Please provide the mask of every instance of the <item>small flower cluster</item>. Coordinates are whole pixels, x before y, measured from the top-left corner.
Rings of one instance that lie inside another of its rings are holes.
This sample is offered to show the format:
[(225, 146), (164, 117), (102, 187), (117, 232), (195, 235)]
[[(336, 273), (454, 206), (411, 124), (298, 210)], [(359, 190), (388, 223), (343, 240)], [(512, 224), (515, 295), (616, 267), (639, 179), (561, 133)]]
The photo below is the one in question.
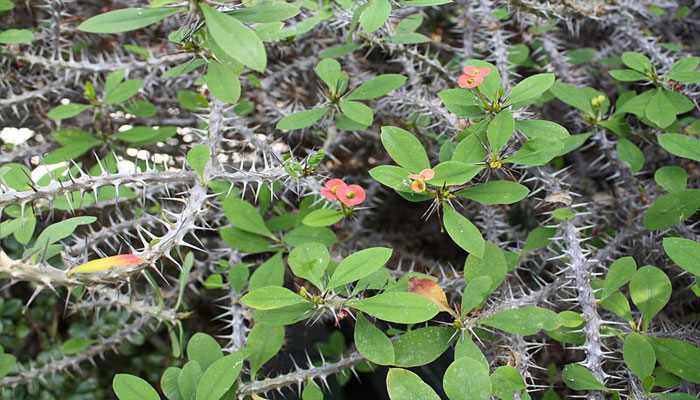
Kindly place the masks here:
[(469, 89), (474, 88), (480, 85), (483, 81), (485, 77), (490, 74), (490, 68), (486, 67), (479, 68), (467, 66), (463, 67), (464, 74), (460, 76), (458, 80), (458, 84), (460, 87)]
[(326, 198), (339, 200), (342, 204), (349, 207), (353, 207), (360, 204), (365, 200), (366, 196), (364, 189), (358, 185), (346, 185), (341, 179), (331, 179), (325, 183), (325, 188), (321, 190), (321, 195)]
[(424, 169), (418, 174), (410, 174), (409, 178), (414, 180), (411, 185), (411, 189), (415, 192), (420, 193), (426, 190), (426, 185), (425, 181), (433, 178), (435, 174), (433, 169), (427, 168), (429, 169)]

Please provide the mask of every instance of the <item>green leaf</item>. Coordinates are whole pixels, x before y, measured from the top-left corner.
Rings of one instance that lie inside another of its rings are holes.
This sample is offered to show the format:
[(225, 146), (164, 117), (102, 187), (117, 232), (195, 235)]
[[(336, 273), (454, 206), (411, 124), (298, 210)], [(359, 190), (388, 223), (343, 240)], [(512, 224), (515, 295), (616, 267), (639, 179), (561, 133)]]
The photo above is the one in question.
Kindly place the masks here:
[(485, 205), (506, 204), (513, 204), (525, 198), (530, 190), (525, 186), (514, 182), (502, 180), (493, 180), (470, 187), (457, 193), (458, 195), (481, 203)]
[(321, 279), (330, 261), (330, 255), (325, 245), (318, 243), (311, 242), (302, 244), (294, 248), (289, 254), (287, 261), (293, 273), (297, 276), (307, 280), (316, 286), (317, 288), (322, 289), (322, 284)]
[(443, 102), (449, 111), (459, 116), (465, 116), (481, 112), (484, 106), (479, 98), (469, 90), (462, 88), (457, 88), (455, 89), (451, 89), (439, 92), (438, 96)]
[(306, 300), (297, 294), (283, 287), (277, 286), (267, 286), (255, 290), (247, 294), (241, 298), (241, 301), (250, 307), (261, 310), (266, 310), (275, 309), (287, 306), (306, 303)]
[(304, 320), (312, 316), (314, 305), (307, 302), (307, 303), (292, 305), (270, 310), (253, 310), (253, 316), (256, 321), (270, 325), (287, 325), (296, 323)]
[(686, 57), (678, 60), (673, 64), (670, 72), (690, 72), (695, 70), (700, 64), (700, 57)]
[(553, 330), (558, 328), (562, 323), (561, 317), (556, 313), (550, 310), (534, 306), (529, 306), (521, 308), (505, 310), (497, 313), (487, 318), (480, 320), (479, 323), (486, 325), (511, 333), (521, 335), (531, 335), (543, 330)]
[[(3, 12), (8, 11), (14, 8), (14, 2), (13, 4), (12, 0), (0, 0), (0, 12)], [(1, 375), (0, 378), (2, 377)]]
[(493, 389), (493, 395), (502, 399), (512, 399), (514, 391), (522, 390), (526, 389), (526, 385), (519, 371), (515, 368), (511, 366), (501, 366), (495, 370), (493, 374), (491, 374), (490, 378)]
[(36, 240), (33, 247), (27, 251), (27, 256), (33, 255), (44, 250), (48, 246), (71, 235), (79, 225), (83, 225), (90, 224), (96, 221), (96, 217), (90, 216), (84, 216), (80, 217), (75, 217), (67, 219), (51, 225), (43, 230), (42, 232)]
[(108, 74), (108, 75), (105, 81), (104, 88), (104, 94), (108, 94), (114, 90), (124, 79), (126, 75), (126, 69), (118, 69)]
[(561, 139), (570, 137), (570, 135), (566, 128), (554, 122), (542, 120), (519, 120), (514, 123), (516, 128), (528, 137), (533, 138), (541, 137), (551, 139)]
[(275, 239), (275, 237), (266, 226), (262, 218), (254, 206), (247, 202), (234, 196), (230, 196), (223, 201), (223, 209), (226, 216), (235, 226), (245, 231)]
[(138, 93), (138, 91), (144, 86), (144, 81), (140, 80), (128, 80), (118, 85), (115, 89), (108, 93), (103, 102), (108, 104), (115, 103), (121, 103), (129, 99)]
[(194, 111), (200, 111), (203, 109), (208, 107), (209, 105), (208, 101), (200, 94), (196, 92), (189, 90), (182, 90), (177, 92), (178, 103), (179, 102), (181, 106), (187, 110)]
[(155, 116), (157, 112), (157, 108), (151, 103), (147, 101), (143, 100), (137, 100), (132, 103), (124, 105), (125, 110), (129, 113), (139, 118), (149, 118)]
[(384, 265), (391, 257), (393, 250), (389, 248), (379, 247), (375, 247), (353, 253), (341, 261), (335, 270), (328, 284), (328, 288), (337, 288), (365, 277), (373, 273)]
[(564, 147), (564, 145), (560, 140), (541, 138), (536, 138), (526, 141), (520, 149), (512, 156), (503, 161), (506, 162), (532, 166), (536, 166), (543, 165), (550, 161), (559, 154)]
[(220, 100), (230, 104), (236, 104), (240, 98), (241, 88), (238, 76), (230, 70), (217, 62), (210, 62), (207, 71), (205, 79), (209, 90), (213, 96)]
[(450, 400), (488, 400), (492, 393), (492, 385), (489, 376), (489, 370), (478, 361), (467, 357), (456, 358), (453, 363), (448, 366), (443, 378), (443, 387)]
[(665, 229), (684, 221), (692, 216), (700, 206), (700, 188), (693, 190), (683, 190), (667, 194), (656, 199), (644, 215), (643, 224), (646, 229), (659, 230)]
[(468, 182), (482, 170), (484, 169), (484, 166), (478, 165), (471, 165), (456, 161), (446, 161), (439, 164), (433, 168), (435, 174), (434, 177), (425, 182), (440, 187), (447, 185), (461, 185)]
[(119, 400), (160, 400), (160, 397), (155, 389), (147, 382), (141, 378), (133, 375), (125, 374), (118, 374), (114, 377), (112, 387)]
[[(219, 400), (233, 386), (237, 379), (243, 364), (243, 359), (240, 354), (232, 354), (218, 359), (209, 366), (204, 372), (197, 387), (196, 394), (196, 400)], [(258, 326), (257, 324), (253, 329)]]
[(390, 400), (440, 400), (440, 398), (430, 386), (421, 380), (419, 376), (412, 372), (404, 369), (396, 368), (391, 368), (387, 374), (386, 383)]
[(528, 235), (524, 246), (522, 252), (524, 254), (530, 251), (546, 247), (550, 243), (556, 232), (556, 228), (541, 227), (537, 227), (531, 231)]
[(700, 72), (694, 71), (687, 71), (685, 72), (673, 72), (666, 75), (667, 78), (677, 81), (687, 83), (700, 83)]
[(569, 105), (578, 109), (588, 115), (593, 116), (595, 115), (592, 105), (590, 101), (592, 97), (582, 88), (578, 88), (572, 85), (562, 82), (555, 82), (550, 89), (550, 92), (561, 101)]
[(609, 296), (600, 302), (601, 306), (620, 316), (630, 323), (630, 325), (634, 324), (631, 314), (631, 309), (627, 297), (618, 291)]
[(214, 338), (207, 334), (199, 332), (194, 335), (189, 341), (187, 345), (187, 355), (189, 359), (197, 361), (202, 369), (205, 370), (213, 363), (220, 358), (224, 356), (220, 345)]
[(666, 274), (660, 269), (651, 265), (647, 265), (640, 268), (635, 274), (629, 285), (630, 296), (635, 305), (642, 311), (644, 322), (644, 330), (647, 330), (651, 320), (668, 302), (671, 296), (672, 286), (670, 281)]
[(676, 119), (676, 113), (673, 104), (671, 103), (662, 89), (657, 89), (650, 101), (645, 108), (645, 116), (652, 122), (661, 128), (665, 128), (672, 124)]
[(525, 101), (532, 103), (551, 87), (555, 79), (555, 75), (550, 73), (532, 75), (518, 83), (513, 89), (505, 105), (518, 103), (518, 109), (526, 105)]
[(570, 388), (576, 390), (607, 390), (607, 388), (595, 378), (591, 372), (586, 368), (580, 365), (574, 364), (570, 364), (565, 366), (562, 372), (562, 381)]
[(354, 342), (357, 349), (363, 357), (372, 362), (379, 365), (393, 365), (395, 358), (394, 349), (391, 340), (382, 331), (367, 320), (362, 313), (357, 313), (356, 322), (354, 333)]
[(487, 128), (487, 135), (489, 143), (490, 144), (492, 153), (497, 153), (508, 141), (512, 135), (515, 124), (512, 114), (507, 110), (503, 110), (495, 116), (489, 124)]
[(655, 182), (669, 192), (683, 191), (687, 185), (688, 178), (687, 174), (683, 168), (675, 166), (665, 166), (655, 170), (654, 177)]
[(185, 8), (129, 8), (127, 9), (115, 10), (95, 16), (83, 22), (78, 26), (78, 30), (94, 33), (116, 33), (129, 31), (139, 29), (150, 25), (172, 15), (185, 11)]
[(621, 287), (629, 282), (635, 275), (637, 268), (635, 260), (631, 257), (624, 257), (617, 260), (610, 266), (605, 278), (603, 290), (601, 292), (601, 297), (606, 297), (614, 293)]
[(204, 144), (198, 144), (190, 149), (187, 154), (187, 160), (190, 165), (199, 175), (203, 180), (204, 176), (204, 171), (207, 164), (211, 156), (211, 152), (208, 146)]
[(330, 47), (323, 51), (317, 55), (321, 58), (337, 58), (342, 57), (349, 54), (362, 47), (362, 45), (357, 45), (354, 44), (350, 45), (343, 45)]
[(169, 78), (189, 73), (201, 66), (206, 64), (206, 61), (202, 59), (194, 59), (194, 60), (183, 63), (175, 66), (165, 71), (161, 76), (161, 78)]
[(293, 4), (288, 3), (284, 1), (275, 1), (271, 0), (256, 4), (250, 7), (241, 8), (233, 11), (228, 14), (243, 22), (252, 23), (268, 23), (286, 20), (299, 14), (300, 12), (299, 8)]
[(487, 150), (476, 135), (470, 135), (462, 140), (455, 149), (451, 159), (453, 161), (457, 161), (469, 164), (483, 162), (487, 154)]
[(198, 362), (197, 361), (189, 360), (183, 367), (178, 377), (178, 388), (183, 399), (191, 399), (195, 398), (197, 388), (203, 372)]
[(302, 400), (323, 400), (324, 398), (323, 392), (321, 390), (315, 383), (313, 380), (310, 380), (304, 387), (302, 394)]
[(700, 162), (700, 140), (692, 137), (681, 134), (669, 133), (667, 134), (661, 134), (657, 136), (660, 145), (669, 152), (677, 156), (691, 159)]
[(337, 239), (333, 231), (325, 227), (312, 227), (303, 225), (293, 229), (282, 237), (282, 241), (294, 247), (307, 242), (316, 242), (321, 243), (327, 246), (331, 246), (337, 242)]
[(647, 337), (654, 349), (656, 357), (661, 366), (668, 371), (688, 381), (695, 383), (700, 383), (700, 349), (693, 345), (680, 340)]
[(429, 364), (438, 358), (449, 348), (452, 338), (454, 338), (454, 331), (448, 327), (436, 327), (434, 326), (415, 329), (404, 334), (393, 342), (393, 349), (395, 357), (394, 365), (402, 367), (414, 367)]
[(180, 394), (177, 382), (181, 369), (177, 367), (168, 367), (164, 372), (161, 377), (160, 386), (165, 396), (169, 400), (183, 400)]
[(79, 114), (84, 111), (92, 107), (91, 105), (87, 105), (74, 103), (69, 103), (71, 104), (61, 105), (54, 108), (47, 114), (48, 117), (59, 120), (69, 118)]
[(425, 150), (419, 140), (412, 134), (400, 128), (389, 126), (384, 126), (381, 130), (381, 141), (390, 156), (397, 164), (413, 173), (418, 173), (422, 170), (430, 167), (430, 163)]
[(623, 356), (625, 363), (630, 370), (641, 380), (652, 374), (656, 361), (654, 350), (651, 344), (646, 340), (645, 336), (633, 332), (627, 335), (624, 342), (623, 349)]
[(0, 353), (0, 379), (7, 375), (11, 371), (15, 368), (17, 360), (15, 356), (8, 354)]
[(16, 221), (19, 221), (17, 228), (13, 231), (15, 239), (20, 243), (24, 245), (28, 244), (32, 238), (36, 227), (37, 222), (37, 218), (33, 216), (18, 217)]
[(346, 101), (344, 100), (339, 103), (340, 108), (344, 115), (356, 122), (364, 126), (368, 126), (371, 125), (374, 116), (371, 108), (364, 104), (356, 101)]
[(339, 81), (341, 80), (343, 73), (342, 75), (341, 67), (339, 62), (333, 59), (324, 59), (319, 62), (315, 68), (315, 71), (317, 74), (329, 88), (334, 94), (339, 88)]
[(235, 227), (224, 227), (219, 232), (221, 237), (227, 245), (234, 249), (250, 254), (255, 254), (270, 251), (270, 243), (262, 237), (258, 236), (258, 235), (247, 232)]
[(14, 190), (21, 191), (31, 190), (31, 186), (32, 182), (31, 177), (31, 170), (24, 165), (17, 163), (8, 163), (2, 165), (0, 176), (1, 176), (7, 186)]
[(407, 324), (418, 323), (429, 320), (439, 313), (439, 308), (430, 300), (423, 297), (417, 294), (405, 292), (386, 292), (369, 298), (347, 302), (346, 306), (357, 309), (384, 321)]
[(381, 27), (386, 22), (390, 15), (392, 7), (388, 0), (372, 0), (370, 4), (360, 16), (360, 24), (367, 33), (372, 33)]
[(199, 6), (202, 11), (206, 21), (208, 31), (216, 44), (229, 56), (244, 65), (258, 72), (264, 72), (267, 61), (266, 51), (262, 41), (253, 30), (234, 17), (219, 12), (204, 3), (199, 3)]
[(491, 288), (493, 283), (490, 277), (486, 276), (479, 276), (470, 280), (465, 289), (462, 298), (462, 316), (475, 309), (483, 303), (491, 292)]
[(365, 100), (372, 99), (383, 96), (401, 86), (407, 79), (405, 76), (397, 74), (384, 74), (376, 77), (362, 84), (346, 97), (345, 100)]
[(342, 212), (332, 209), (318, 209), (320, 210), (315, 210), (308, 214), (303, 218), (302, 223), (308, 226), (316, 227), (320, 227), (332, 225), (339, 221), (343, 218), (344, 214)]
[(482, 352), (479, 348), (474, 342), (470, 334), (465, 334), (459, 338), (456, 345), (455, 344), (454, 355), (455, 359), (466, 357), (476, 360), (488, 370), (489, 369), (489, 365), (488, 361)]
[(458, 244), (461, 248), (479, 258), (484, 256), (485, 246), (483, 238), (477, 227), (465, 217), (448, 206), (443, 207), (443, 208), (443, 222), (448, 234), (456, 244)]
[(615, 79), (619, 81), (626, 81), (624, 82), (633, 81), (637, 81), (646, 80), (646, 77), (642, 74), (636, 71), (627, 69), (620, 70), (611, 70), (607, 72)]
[(491, 282), (488, 293), (492, 292), (498, 287), (505, 277), (507, 272), (507, 263), (504, 255), (497, 245), (492, 242), (486, 242), (484, 247), (485, 251), (481, 258), (475, 254), (470, 254), (467, 258), (464, 264), (464, 276), (467, 283), (470, 283), (478, 277), (486, 276), (490, 278)]
[(285, 329), (283, 325), (270, 325), (260, 323), (255, 325), (248, 335), (246, 345), (249, 348), (254, 350), (249, 358), (250, 368), (250, 376), (254, 378), (259, 368), (263, 365), (278, 353), (284, 343), (285, 333)]
[(674, 238), (670, 237), (663, 239), (663, 246), (666, 253), (672, 261), (685, 270), (694, 275), (700, 276), (700, 243), (688, 239), (680, 238)]
[(405, 182), (408, 182), (408, 177), (411, 172), (406, 169), (400, 167), (388, 165), (383, 165), (371, 169), (368, 174), (378, 182), (393, 189), (399, 186), (403, 186)]
[(652, 64), (648, 57), (636, 52), (626, 52), (622, 54), (622, 60), (625, 65), (630, 68), (641, 73), (645, 73), (647, 71), (651, 71), (651, 66)]
[(636, 173), (640, 171), (644, 163), (644, 155), (640, 149), (632, 142), (625, 138), (620, 138), (617, 143), (616, 147), (616, 151), (621, 161), (625, 163), (630, 169), (632, 173)]
[(321, 107), (323, 108), (302, 111), (288, 115), (281, 119), (276, 125), (276, 129), (283, 130), (301, 129), (312, 125), (324, 116), (330, 108), (328, 107)]
[(71, 338), (62, 344), (61, 343), (60, 349), (64, 354), (69, 355), (75, 354), (80, 352), (86, 349), (96, 341), (83, 338), (75, 338)]
[(21, 43), (28, 42), (34, 39), (34, 35), (32, 31), (25, 29), (10, 29), (0, 32), (0, 44), (16, 44)]

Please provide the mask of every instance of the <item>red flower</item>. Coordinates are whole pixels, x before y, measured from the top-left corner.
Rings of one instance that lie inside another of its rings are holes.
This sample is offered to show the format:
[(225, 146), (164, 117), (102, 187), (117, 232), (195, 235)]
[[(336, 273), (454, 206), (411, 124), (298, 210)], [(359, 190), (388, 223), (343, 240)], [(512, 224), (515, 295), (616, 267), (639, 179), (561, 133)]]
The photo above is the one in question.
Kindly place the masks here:
[(473, 88), (480, 85), (483, 81), (484, 77), (490, 74), (490, 68), (486, 67), (478, 68), (466, 66), (463, 70), (464, 74), (459, 77), (458, 81), (458, 85), (463, 88)]
[(475, 67), (465, 66), (463, 69), (464, 73), (467, 75), (474, 77), (480, 76), (484, 77), (490, 74), (490, 68), (488, 67), (477, 68)]
[(354, 185), (342, 186), (337, 187), (336, 192), (337, 198), (343, 203), (348, 206), (353, 206), (361, 204), (365, 200), (366, 196), (364, 189), (361, 186), (352, 184)]
[(433, 169), (427, 168), (429, 169), (424, 169), (418, 174), (410, 174), (409, 178), (415, 180), (411, 185), (411, 189), (415, 192), (419, 193), (426, 190), (426, 185), (424, 181), (432, 179), (434, 177), (435, 173)]
[(338, 199), (337, 192), (339, 188), (343, 188), (347, 186), (342, 180), (338, 179), (331, 179), (325, 183), (326, 188), (321, 190), (321, 195), (329, 199)]

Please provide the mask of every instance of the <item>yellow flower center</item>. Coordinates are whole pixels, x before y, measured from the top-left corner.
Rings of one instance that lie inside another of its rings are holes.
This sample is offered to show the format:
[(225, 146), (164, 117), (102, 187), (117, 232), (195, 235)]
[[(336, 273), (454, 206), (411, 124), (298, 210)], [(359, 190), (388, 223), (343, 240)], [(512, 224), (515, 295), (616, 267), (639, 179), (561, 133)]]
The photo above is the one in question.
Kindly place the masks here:
[(476, 80), (472, 77), (471, 77), (467, 79), (467, 83), (471, 84), (472, 83)]
[(349, 199), (353, 199), (355, 196), (355, 192), (353, 191), (350, 191), (346, 192), (346, 197)]
[(340, 185), (334, 185), (331, 190), (332, 193), (335, 194), (336, 194), (336, 191), (339, 186), (340, 188)]
[(497, 169), (501, 167), (502, 165), (503, 164), (499, 161), (494, 161), (490, 163), (490, 167), (493, 168)]
[(473, 76), (474, 74), (475, 76), (479, 74), (479, 72), (480, 71), (476, 70), (473, 72)]

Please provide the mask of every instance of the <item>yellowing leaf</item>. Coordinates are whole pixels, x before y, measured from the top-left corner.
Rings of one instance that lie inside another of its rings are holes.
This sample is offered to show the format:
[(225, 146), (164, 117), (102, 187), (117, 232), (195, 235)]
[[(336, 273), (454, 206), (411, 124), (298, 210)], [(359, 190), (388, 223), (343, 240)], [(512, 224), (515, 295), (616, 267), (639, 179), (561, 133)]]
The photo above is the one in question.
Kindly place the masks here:
[(434, 303), (443, 311), (450, 313), (453, 317), (458, 318), (457, 314), (451, 308), (448, 303), (446, 296), (442, 288), (438, 284), (431, 280), (417, 277), (413, 277), (409, 279), (409, 292), (415, 293), (428, 299)]
[(75, 273), (88, 273), (104, 271), (114, 267), (128, 266), (146, 263), (146, 260), (132, 254), (123, 254), (90, 261), (86, 263), (71, 269), (65, 273), (69, 276)]

